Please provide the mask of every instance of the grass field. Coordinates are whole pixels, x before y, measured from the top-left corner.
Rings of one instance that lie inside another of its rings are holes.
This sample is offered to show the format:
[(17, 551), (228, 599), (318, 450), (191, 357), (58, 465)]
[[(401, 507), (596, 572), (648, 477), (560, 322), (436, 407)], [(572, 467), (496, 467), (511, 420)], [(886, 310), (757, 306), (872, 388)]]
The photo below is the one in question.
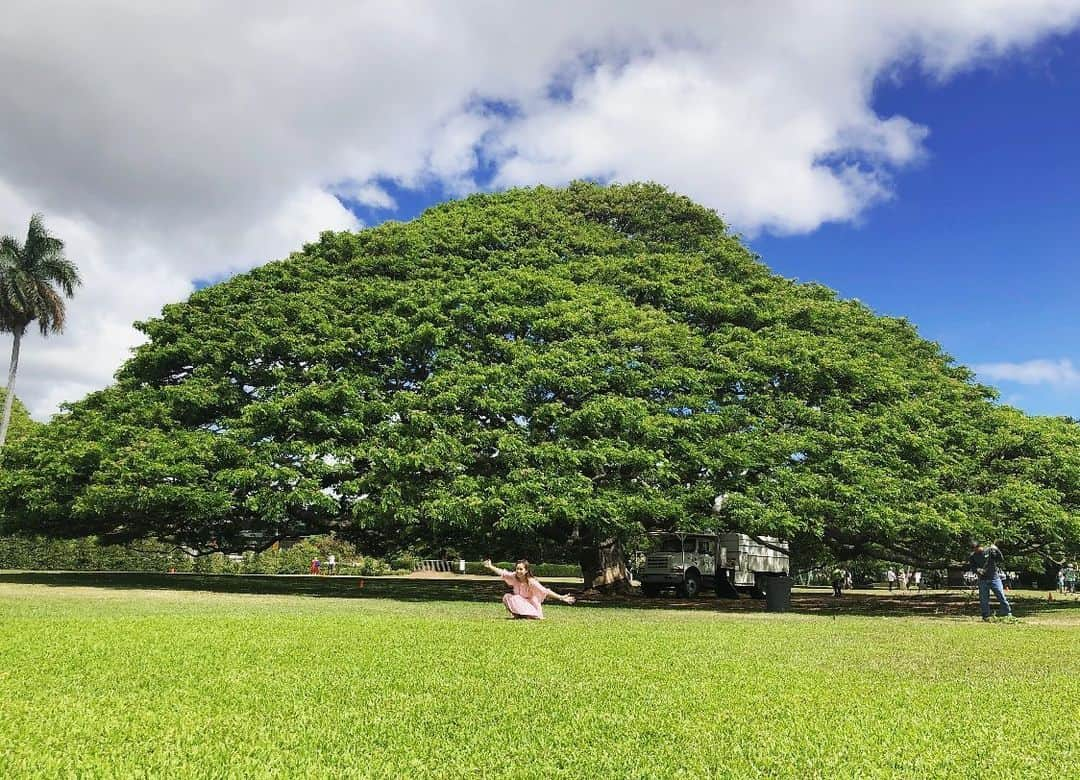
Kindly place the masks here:
[[(298, 579), (148, 578), (84, 575), (4, 575), (0, 577), (0, 777), (320, 777), (676, 777), (923, 778), (927, 777), (1068, 778), (1080, 776), (1080, 603), (1018, 601), (1018, 622), (984, 624), (957, 594), (902, 600), (868, 596), (836, 605), (818, 594), (796, 594), (794, 613), (768, 614), (755, 602), (719, 602), (551, 606), (545, 623), (506, 621), (493, 583), (402, 582)], [(206, 592), (203, 588), (281, 592)]]

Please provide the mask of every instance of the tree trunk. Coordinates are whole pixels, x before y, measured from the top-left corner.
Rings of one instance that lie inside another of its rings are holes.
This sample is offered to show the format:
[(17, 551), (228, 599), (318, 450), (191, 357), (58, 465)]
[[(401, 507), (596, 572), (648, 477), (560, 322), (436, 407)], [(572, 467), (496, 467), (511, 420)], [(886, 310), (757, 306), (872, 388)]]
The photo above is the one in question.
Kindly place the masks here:
[(622, 547), (616, 538), (598, 539), (589, 535), (583, 535), (579, 552), (579, 560), (586, 589), (602, 591), (608, 593), (627, 591), (631, 588)]
[(21, 333), (17, 330), (13, 334), (14, 338), (10, 363), (7, 387), (5, 397), (2, 421), (0, 425), (0, 449), (2, 449), (5, 443), (13, 405), (15, 382), (18, 364), (21, 338)]

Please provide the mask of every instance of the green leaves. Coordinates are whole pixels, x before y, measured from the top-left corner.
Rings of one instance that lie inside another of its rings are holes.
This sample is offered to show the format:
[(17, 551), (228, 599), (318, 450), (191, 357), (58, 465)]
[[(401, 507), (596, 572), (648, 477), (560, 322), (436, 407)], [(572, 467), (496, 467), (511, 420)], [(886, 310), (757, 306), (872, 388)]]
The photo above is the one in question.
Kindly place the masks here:
[[(10, 422), (10, 427), (8, 431), (8, 441), (13, 441), (24, 438), (32, 432), (39, 424), (31, 418), (28, 411), (19, 398), (15, 396), (12, 400), (12, 408)], [(0, 387), (0, 407), (5, 402), (7, 392), (6, 388)]]
[[(837, 557), (879, 556), (926, 561), (961, 555), (970, 534), (993, 533), (1055, 555), (1078, 545), (1076, 426), (1035, 420), (992, 405), (993, 394), (902, 320), (884, 318), (817, 285), (800, 285), (770, 274), (712, 213), (653, 184), (603, 188), (579, 182), (563, 190), (518, 190), (441, 205), (409, 224), (391, 223), (356, 234), (326, 234), (301, 252), (204, 290), (139, 326), (149, 338), (120, 371), (115, 387), (89, 397), (5, 455), (0, 505), (11, 528), (135, 537), (152, 533), (217, 550), (308, 530), (339, 529), (379, 552), (407, 547), (492, 553), (525, 544), (567, 554), (575, 538), (629, 538), (653, 527), (730, 528), (827, 545)], [(722, 491), (732, 497), (722, 517), (711, 514), (713, 498)]]
[(30, 323), (37, 320), (43, 336), (64, 330), (65, 308), (61, 294), (70, 299), (81, 282), (77, 267), (65, 258), (63, 241), (49, 234), (39, 213), (31, 217), (26, 240), (21, 244), (9, 235), (0, 239), (0, 330), (22, 334)]

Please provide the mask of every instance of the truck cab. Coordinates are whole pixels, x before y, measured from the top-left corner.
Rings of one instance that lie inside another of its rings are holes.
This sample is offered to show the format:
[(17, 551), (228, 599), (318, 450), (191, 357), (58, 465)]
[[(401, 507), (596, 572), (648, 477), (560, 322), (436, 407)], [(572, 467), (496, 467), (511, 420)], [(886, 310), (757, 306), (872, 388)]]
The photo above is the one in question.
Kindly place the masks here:
[(769, 578), (788, 574), (790, 559), (787, 544), (771, 537), (759, 537), (765, 545), (742, 533), (705, 534), (672, 532), (654, 532), (649, 534), (651, 546), (637, 575), (645, 596), (656, 596), (664, 589), (673, 589), (680, 595), (693, 598), (704, 588), (715, 589), (719, 596), (737, 598), (742, 590), (758, 598), (764, 598), (766, 584)]

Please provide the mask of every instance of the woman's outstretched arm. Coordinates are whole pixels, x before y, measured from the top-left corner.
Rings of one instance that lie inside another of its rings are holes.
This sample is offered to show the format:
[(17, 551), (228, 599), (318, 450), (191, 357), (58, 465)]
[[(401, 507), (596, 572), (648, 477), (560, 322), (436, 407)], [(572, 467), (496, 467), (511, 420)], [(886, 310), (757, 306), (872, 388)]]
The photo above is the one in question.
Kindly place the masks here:
[(562, 602), (568, 604), (574, 604), (576, 600), (574, 596), (569, 594), (563, 595), (557, 593), (544, 585), (537, 580), (533, 580), (545, 594)]

